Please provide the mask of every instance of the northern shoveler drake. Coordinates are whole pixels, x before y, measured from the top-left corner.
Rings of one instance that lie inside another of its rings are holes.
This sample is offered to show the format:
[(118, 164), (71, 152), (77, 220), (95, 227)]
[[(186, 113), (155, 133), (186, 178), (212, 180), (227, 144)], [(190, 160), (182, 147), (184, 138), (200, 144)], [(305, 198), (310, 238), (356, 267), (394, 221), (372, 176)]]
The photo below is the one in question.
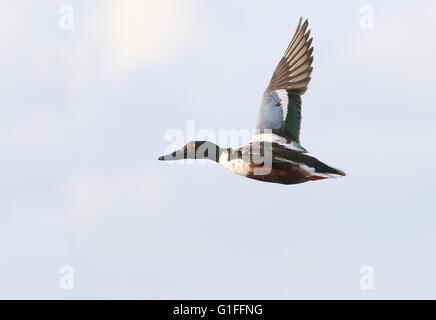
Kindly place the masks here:
[(266, 182), (285, 184), (295, 184), (335, 177), (345, 176), (344, 172), (329, 166), (318, 160), (307, 152), (300, 144), (301, 108), (302, 101), (301, 97), (306, 91), (311, 78), (313, 55), (312, 38), (309, 38), (308, 21), (302, 22), (301, 17), (298, 26), (291, 41), (274, 72), (269, 84), (263, 95), (257, 125), (258, 132), (249, 143), (237, 149), (222, 148), (209, 141), (194, 141), (187, 144), (183, 148), (168, 155), (160, 157), (159, 160), (206, 159), (214, 161), (219, 163), (231, 172), (250, 178)]

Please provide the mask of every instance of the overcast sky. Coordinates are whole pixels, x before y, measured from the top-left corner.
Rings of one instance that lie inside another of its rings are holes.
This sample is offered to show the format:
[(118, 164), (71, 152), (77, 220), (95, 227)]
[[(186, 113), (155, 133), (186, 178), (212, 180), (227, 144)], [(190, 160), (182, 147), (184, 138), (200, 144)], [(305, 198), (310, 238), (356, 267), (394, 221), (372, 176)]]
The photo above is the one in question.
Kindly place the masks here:
[[(0, 1), (0, 84), (1, 88), (0, 125), (0, 298), (178, 298), (182, 299), (237, 298), (278, 299), (305, 298), (436, 298), (436, 202), (435, 141), (436, 44), (434, 40), (436, 5), (433, 1), (397, 1), (393, 3), (354, 1), (225, 0), (215, 1), (184, 0)], [(218, 133), (220, 129), (248, 130), (255, 127), (260, 98), (301, 16), (309, 19), (314, 41), (314, 69), (308, 91), (303, 97), (302, 145), (322, 161), (346, 171), (346, 178), (288, 186), (263, 183), (233, 175), (215, 164), (173, 165), (156, 161), (169, 145), (164, 136), (172, 129), (187, 134), (187, 125), (193, 120), (197, 130), (208, 129)], [(372, 267), (374, 290), (361, 289), (361, 266)], [(74, 290), (62, 288), (63, 266), (73, 272)]]

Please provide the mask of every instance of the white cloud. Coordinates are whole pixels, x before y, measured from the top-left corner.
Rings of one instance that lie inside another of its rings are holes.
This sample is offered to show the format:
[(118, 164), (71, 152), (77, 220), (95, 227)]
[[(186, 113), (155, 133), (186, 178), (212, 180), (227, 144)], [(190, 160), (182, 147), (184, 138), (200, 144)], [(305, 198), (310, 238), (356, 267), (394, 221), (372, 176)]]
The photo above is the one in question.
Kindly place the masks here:
[(79, 174), (73, 177), (70, 184), (69, 193), (69, 200), (72, 216), (74, 221), (79, 227), (84, 225), (93, 226), (98, 225), (101, 219), (107, 219), (112, 213), (119, 214), (128, 215), (129, 212), (154, 208), (159, 205), (160, 200), (160, 195), (158, 179), (155, 179), (153, 174), (144, 170), (129, 172), (122, 172), (110, 174), (106, 173), (103, 175), (94, 174), (90, 175), (83, 174)]
[(74, 242), (79, 251), (83, 251), (110, 257), (116, 254), (120, 259), (119, 263), (127, 264), (137, 255), (138, 246), (145, 252), (154, 252), (160, 248), (152, 245), (152, 241), (159, 241), (161, 248), (164, 239), (159, 235), (166, 220), (159, 213), (163, 202), (161, 186), (155, 173), (143, 168), (136, 170), (120, 170), (115, 173), (105, 172), (98, 174), (94, 169), (92, 173), (81, 172), (74, 174), (70, 180), (66, 191), (67, 205), (73, 232)]
[(14, 4), (12, 7), (8, 1), (0, 1), (0, 47), (1, 49), (0, 54), (8, 56), (9, 54), (13, 55), (15, 50), (21, 48), (26, 36), (26, 29), (28, 25), (29, 17), (29, 10), (26, 10), (26, 5), (23, 0), (14, 1)]
[(0, 250), (2, 254), (2, 262), (0, 268), (0, 297), (4, 299), (18, 298), (45, 297), (63, 293), (58, 289), (57, 282), (58, 271), (59, 266), (70, 261), (68, 222), (66, 218), (65, 211), (62, 206), (27, 199), (27, 201), (22, 201), (15, 206), (5, 210), (2, 213), (0, 228)]
[(380, 6), (374, 8), (375, 16), (375, 28), (372, 30), (361, 30), (360, 34), (356, 37), (351, 50), (352, 59), (356, 62), (365, 65), (383, 69), (388, 68), (388, 71), (395, 77), (400, 76), (410, 82), (421, 84), (434, 79), (434, 75), (436, 71), (436, 64), (432, 62), (436, 53), (436, 44), (431, 32), (436, 29), (436, 22), (434, 18), (436, 11), (436, 4), (432, 1), (423, 1), (418, 4), (414, 3), (410, 3), (405, 6), (384, 8)]
[(107, 71), (111, 74), (125, 73), (148, 64), (158, 64), (167, 61), (175, 56), (188, 42), (194, 32), (191, 25), (192, 17), (194, 11), (193, 0), (166, 0), (154, 1), (128, 0), (122, 1), (112, 0), (105, 1), (103, 5), (97, 8), (89, 18), (92, 20), (88, 28), (83, 32), (97, 32), (97, 38), (101, 43)]
[(65, 136), (66, 132), (65, 118), (57, 116), (53, 114), (36, 114), (20, 120), (13, 124), (12, 123), (10, 134), (6, 136), (9, 141), (16, 146), (21, 146), (27, 148), (37, 148), (48, 145), (53, 146), (53, 144), (61, 143)]
[(53, 0), (47, 3), (37, 4), (25, 1), (18, 1), (12, 8), (5, 2), (0, 2), (0, 38), (4, 40), (0, 42), (0, 57), (20, 66), (25, 65), (26, 73), (40, 78), (50, 76), (57, 77), (62, 76), (73, 92), (85, 93), (91, 82), (102, 76), (114, 80), (123, 79), (131, 73), (145, 66), (161, 65), (167, 63), (179, 55), (181, 51), (191, 45), (196, 33), (193, 23), (197, 11), (196, 0), (166, 0), (154, 1), (128, 0), (120, 1), (114, 0), (98, 1), (84, 5), (69, 1), (74, 11), (74, 30), (61, 30), (59, 22), (63, 15), (58, 11), (65, 1)]

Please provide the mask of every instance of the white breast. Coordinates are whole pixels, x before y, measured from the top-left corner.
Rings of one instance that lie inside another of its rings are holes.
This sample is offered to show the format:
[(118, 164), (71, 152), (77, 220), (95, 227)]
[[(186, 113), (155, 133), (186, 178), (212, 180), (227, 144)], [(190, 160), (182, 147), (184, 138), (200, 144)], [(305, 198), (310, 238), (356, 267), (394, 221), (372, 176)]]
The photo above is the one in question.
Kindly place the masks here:
[(233, 173), (243, 176), (247, 176), (249, 172), (249, 163), (246, 162), (242, 159), (232, 159), (228, 162), (228, 151), (224, 151), (220, 157), (219, 162), (223, 167)]

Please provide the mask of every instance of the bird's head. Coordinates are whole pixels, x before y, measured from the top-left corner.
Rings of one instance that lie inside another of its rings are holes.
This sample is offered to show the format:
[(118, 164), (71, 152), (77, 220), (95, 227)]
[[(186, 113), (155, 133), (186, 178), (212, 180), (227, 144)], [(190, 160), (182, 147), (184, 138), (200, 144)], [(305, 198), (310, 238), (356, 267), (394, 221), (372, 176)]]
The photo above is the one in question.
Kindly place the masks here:
[(220, 147), (213, 143), (208, 141), (191, 141), (182, 148), (164, 156), (159, 157), (159, 160), (164, 161), (170, 161), (186, 159), (206, 159), (218, 162), (222, 151)]

